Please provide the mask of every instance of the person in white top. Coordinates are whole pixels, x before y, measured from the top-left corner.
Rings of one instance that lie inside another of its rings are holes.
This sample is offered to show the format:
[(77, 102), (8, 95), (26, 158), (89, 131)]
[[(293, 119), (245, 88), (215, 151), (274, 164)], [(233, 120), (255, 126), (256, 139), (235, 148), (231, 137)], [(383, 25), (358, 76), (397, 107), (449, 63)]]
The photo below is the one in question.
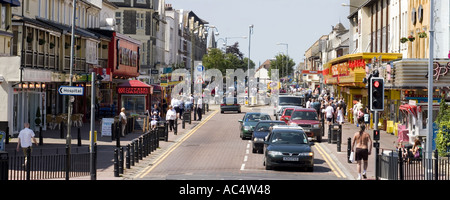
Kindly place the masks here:
[(38, 144), (35, 138), (35, 134), (30, 128), (29, 130), (30, 124), (28, 123), (24, 123), (24, 129), (20, 131), (20, 132), (18, 136), (17, 150), (18, 152), (21, 146), (23, 151), (23, 152), (26, 158), (27, 154), (27, 149), (32, 147), (32, 142), (34, 142), (37, 147), (38, 145)]
[(331, 104), (328, 104), (328, 105), (325, 110), (327, 120), (329, 125), (333, 122), (332, 121), (334, 112), (333, 106), (332, 108)]
[(122, 107), (121, 112), (119, 116), (119, 119), (121, 123), (122, 127), (120, 128), (122, 128), (121, 133), (122, 136), (125, 136), (125, 132), (127, 121), (127, 117), (125, 112), (125, 108), (123, 108)]
[(168, 110), (166, 114), (166, 119), (169, 123), (169, 127), (170, 131), (174, 130), (174, 124), (176, 117), (177, 119), (177, 114), (175, 110), (172, 105), (170, 105)]

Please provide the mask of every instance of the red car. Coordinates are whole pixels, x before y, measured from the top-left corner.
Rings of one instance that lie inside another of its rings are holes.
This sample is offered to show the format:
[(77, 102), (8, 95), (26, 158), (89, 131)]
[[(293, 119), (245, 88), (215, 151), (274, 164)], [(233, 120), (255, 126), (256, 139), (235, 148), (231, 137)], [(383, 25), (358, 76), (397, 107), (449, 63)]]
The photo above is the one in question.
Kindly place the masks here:
[(288, 123), (289, 119), (290, 120), (292, 112), (293, 112), (295, 108), (288, 108), (284, 109), (284, 110), (281, 117), (280, 116), (280, 121), (284, 121), (284, 122)]
[(303, 128), (308, 137), (315, 138), (319, 142), (321, 142), (323, 134), (321, 124), (317, 114), (316, 110), (312, 108), (295, 108), (290, 117), (290, 121), (287, 123), (290, 125), (297, 125)]

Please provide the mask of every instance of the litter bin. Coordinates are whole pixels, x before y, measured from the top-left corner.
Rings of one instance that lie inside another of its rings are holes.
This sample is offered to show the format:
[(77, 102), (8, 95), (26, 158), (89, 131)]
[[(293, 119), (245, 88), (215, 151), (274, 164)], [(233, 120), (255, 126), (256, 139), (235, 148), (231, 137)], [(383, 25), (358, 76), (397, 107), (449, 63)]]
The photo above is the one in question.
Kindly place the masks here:
[[(330, 132), (329, 137), (330, 137), (329, 139), (330, 143), (335, 144), (338, 142), (338, 137), (340, 136), (341, 138), (341, 134), (338, 133), (342, 130), (340, 129), (342, 129), (340, 124), (333, 124), (329, 126), (329, 134)], [(341, 141), (340, 139), (339, 137), (339, 141)]]
[(8, 152), (4, 151), (0, 151), (0, 181), (7, 180), (8, 180), (8, 163), (9, 165), (8, 160)]

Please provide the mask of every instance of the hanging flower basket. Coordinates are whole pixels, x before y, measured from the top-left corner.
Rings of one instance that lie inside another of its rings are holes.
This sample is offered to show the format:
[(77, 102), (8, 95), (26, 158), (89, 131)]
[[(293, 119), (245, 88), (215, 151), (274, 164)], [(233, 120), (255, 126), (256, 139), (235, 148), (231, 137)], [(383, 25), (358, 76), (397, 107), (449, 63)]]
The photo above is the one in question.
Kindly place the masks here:
[(402, 37), (400, 40), (401, 43), (405, 43), (409, 41), (409, 39), (405, 37)]
[(43, 39), (39, 39), (39, 45), (44, 45), (46, 41)]
[(51, 42), (49, 45), (50, 49), (53, 49), (55, 46), (55, 44)]
[(33, 41), (33, 37), (31, 36), (27, 36), (26, 39), (27, 43), (31, 43)]
[(411, 43), (412, 42), (415, 40), (415, 37), (411, 35), (409, 37), (408, 35), (408, 39)]
[(427, 38), (427, 35), (425, 31), (421, 32), (418, 33), (419, 38)]

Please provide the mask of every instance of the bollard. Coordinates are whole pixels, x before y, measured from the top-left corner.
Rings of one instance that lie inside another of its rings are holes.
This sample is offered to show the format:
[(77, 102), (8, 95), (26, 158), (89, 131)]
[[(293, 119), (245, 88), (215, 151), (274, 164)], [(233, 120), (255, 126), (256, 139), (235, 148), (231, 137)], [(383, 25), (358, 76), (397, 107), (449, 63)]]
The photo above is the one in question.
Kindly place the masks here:
[(178, 125), (177, 121), (178, 123), (177, 119), (175, 119), (174, 124), (174, 135), (177, 135), (177, 128), (178, 126), (177, 123)]
[(140, 137), (138, 141), (138, 152), (139, 160), (142, 160), (143, 156), (142, 158), (142, 138)]
[(119, 167), (118, 158), (119, 160), (118, 155), (118, 150), (116, 147), (114, 150), (114, 177), (119, 177), (119, 169), (118, 169)]
[(131, 168), (130, 165), (130, 144), (127, 144), (126, 149), (126, 169), (130, 169)]
[(332, 126), (331, 123), (328, 128), (328, 142), (330, 145), (331, 142), (331, 138), (332, 140), (331, 136)]
[(121, 122), (117, 123), (119, 124), (116, 124), (116, 147), (119, 148), (120, 146), (121, 129)]
[(63, 139), (64, 137), (64, 124), (62, 121), (60, 124), (60, 139)]
[[(0, 151), (0, 181), (4, 181), (8, 180), (9, 163), (9, 159), (8, 152), (6, 151)], [(9, 134), (8, 132), (7, 134)]]
[(136, 138), (134, 141), (135, 145), (134, 146), (134, 159), (136, 163), (139, 163), (139, 157), (138, 152), (139, 146), (138, 141)]
[(120, 147), (119, 150), (119, 174), (123, 174), (124, 173), (123, 169), (124, 163), (124, 156), (123, 147)]
[[(43, 139), (42, 126), (39, 126), (39, 146), (42, 146), (43, 144)], [(7, 136), (9, 134), (7, 131)]]
[(9, 126), (7, 126), (6, 129), (5, 134), (6, 132), (5, 140), (5, 144), (9, 144), (9, 136), (10, 138), (9, 131)]
[(350, 161), (351, 147), (351, 137), (348, 138), (347, 153), (347, 159), (348, 163), (352, 163)]
[(77, 145), (80, 146), (81, 146), (81, 135), (80, 131), (81, 133), (80, 128), (79, 126), (77, 129), (77, 133), (78, 139), (77, 137), (78, 141), (77, 139)]
[(337, 143), (336, 141), (337, 145), (337, 152), (341, 152), (341, 147), (342, 127), (343, 126), (339, 125), (339, 130), (337, 132)]
[(185, 118), (183, 116), (182, 123), (182, 129), (185, 129)]
[(130, 147), (130, 158), (131, 166), (134, 166), (134, 141), (132, 141)]

